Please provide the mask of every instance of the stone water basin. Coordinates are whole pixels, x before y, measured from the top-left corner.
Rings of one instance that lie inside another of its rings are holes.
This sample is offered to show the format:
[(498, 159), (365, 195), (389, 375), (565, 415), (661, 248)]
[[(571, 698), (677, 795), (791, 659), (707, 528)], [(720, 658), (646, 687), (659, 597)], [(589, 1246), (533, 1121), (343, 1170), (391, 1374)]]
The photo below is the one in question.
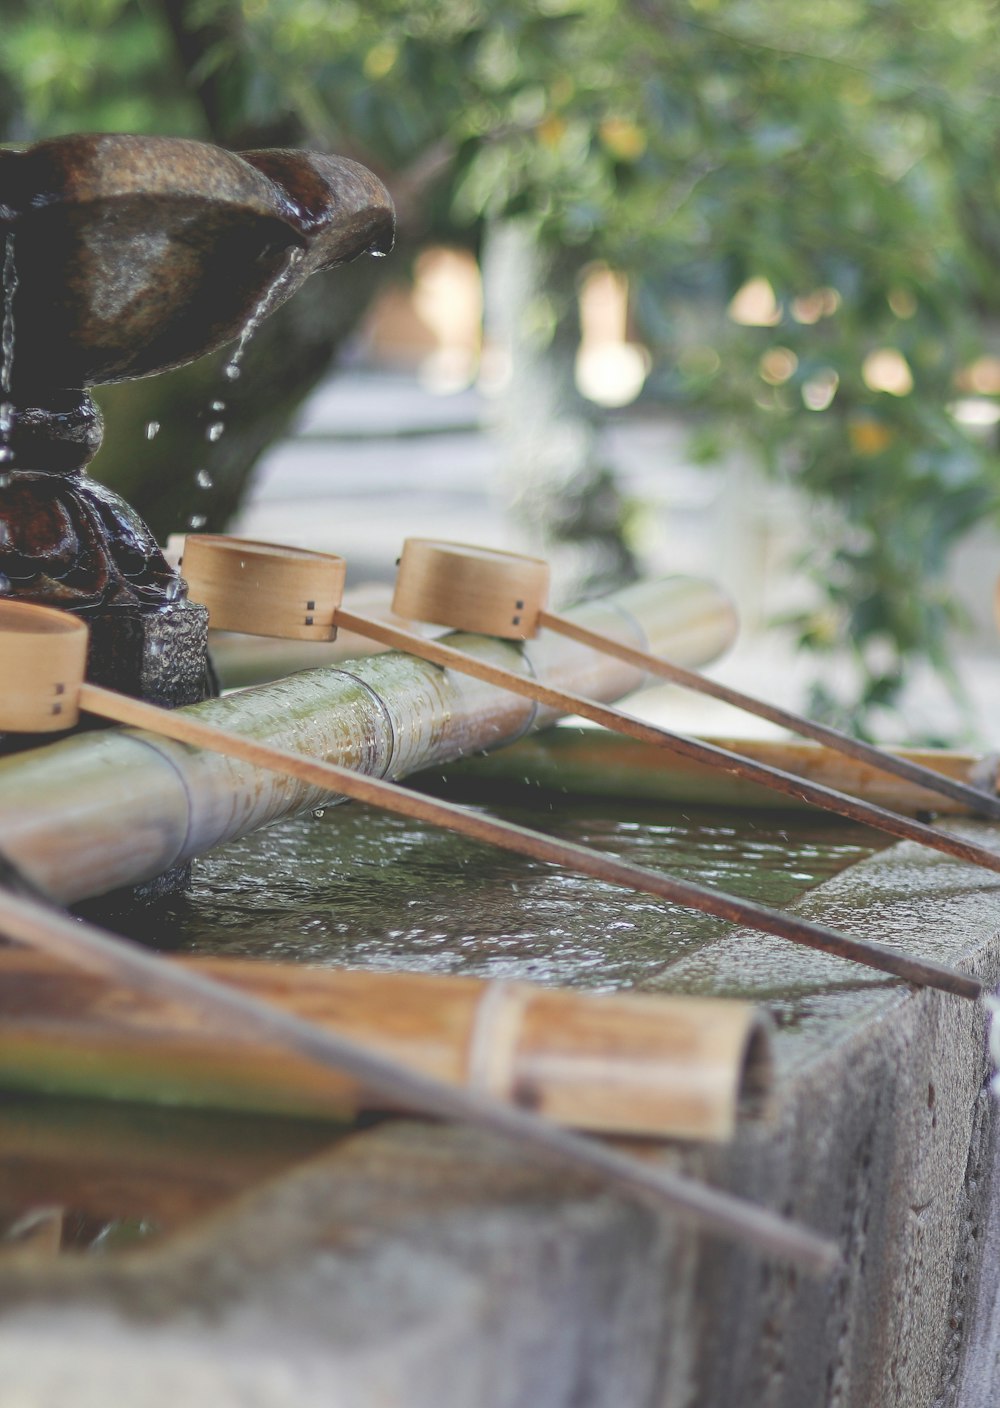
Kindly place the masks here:
[[(235, 842), (197, 863), (193, 892), (152, 915), (156, 941), (172, 949), (519, 976), (578, 985), (750, 994), (776, 1014), (779, 1085), (775, 1108), (722, 1148), (657, 1146), (659, 1156), (837, 1236), (846, 1262), (832, 1283), (819, 1283), (637, 1208), (584, 1180), (544, 1171), (501, 1143), (465, 1131), (394, 1119), (351, 1131), (307, 1122), (8, 1098), (3, 1105), (7, 1191), (25, 1171), (56, 1201), (90, 1185), (74, 1245), (114, 1254), (0, 1262), (0, 1375), (39, 1401), (83, 1364), (87, 1383), (133, 1394), (132, 1403), (220, 1402), (237, 1404), (572, 1405), (922, 1403), (961, 1379), (987, 1218), (993, 1122), (978, 1009), (773, 940), (662, 908), (346, 806), (291, 820)], [(996, 880), (908, 844), (880, 848), (868, 832), (797, 816), (575, 799), (530, 787), (479, 798), (492, 809), (788, 907), (855, 933), (997, 974)], [(116, 1215), (106, 1191), (126, 1188), (129, 1204)], [(993, 827), (951, 821), (991, 844)], [(75, 1387), (59, 1403), (95, 1403)], [(128, 1183), (135, 1154), (143, 1177)]]

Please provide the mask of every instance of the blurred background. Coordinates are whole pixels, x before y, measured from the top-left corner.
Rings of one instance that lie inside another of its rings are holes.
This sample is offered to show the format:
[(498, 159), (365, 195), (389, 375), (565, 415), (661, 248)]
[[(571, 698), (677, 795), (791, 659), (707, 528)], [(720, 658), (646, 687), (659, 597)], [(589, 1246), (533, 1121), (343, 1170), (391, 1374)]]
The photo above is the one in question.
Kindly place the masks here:
[(744, 625), (728, 678), (885, 741), (988, 741), (1000, 680), (992, 601), (1000, 560), (1000, 189), (1000, 53), (996, 0), (829, 0), (810, 8), (785, 0), (104, 0), (6, 0), (0, 27), (0, 140), (16, 145), (79, 129), (195, 136), (234, 149), (287, 145), (343, 152), (371, 166), (391, 188), (400, 216), (396, 251), (314, 280), (255, 335), (220, 420), (221, 361), (214, 358), (154, 379), (100, 390), (108, 432), (94, 472), (137, 506), (160, 537), (190, 528), (229, 529), (344, 553), (356, 582), (389, 579), (404, 534), (431, 534), (544, 553), (555, 565), (558, 603), (644, 574), (682, 571), (717, 578), (735, 595)]

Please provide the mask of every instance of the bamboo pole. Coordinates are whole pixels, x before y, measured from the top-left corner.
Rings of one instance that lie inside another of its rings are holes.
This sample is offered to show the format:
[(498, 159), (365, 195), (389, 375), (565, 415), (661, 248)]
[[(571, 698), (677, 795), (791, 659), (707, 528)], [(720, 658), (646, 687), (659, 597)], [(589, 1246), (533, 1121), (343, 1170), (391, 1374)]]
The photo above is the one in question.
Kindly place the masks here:
[(561, 1128), (536, 1115), (418, 1073), (335, 1032), (324, 1030), (251, 994), (232, 988), (188, 967), (182, 967), (28, 898), (0, 892), (0, 931), (13, 940), (158, 1001), (176, 1001), (187, 1012), (199, 1012), (229, 1031), (234, 1039), (276, 1044), (330, 1071), (346, 1069), (392, 1105), (447, 1120), (456, 1120), (509, 1139), (548, 1163), (585, 1169), (655, 1209), (669, 1209), (696, 1226), (743, 1241), (770, 1255), (793, 1261), (811, 1274), (827, 1275), (839, 1259), (836, 1247), (827, 1240), (755, 1205)]
[[(40, 889), (67, 904), (140, 882), (276, 820), (332, 801), (331, 785), (320, 786), (144, 734), (109, 729), (82, 734), (0, 760), (0, 848)], [(559, 713), (461, 676), (394, 652), (345, 663), (341, 668), (315, 670), (176, 712), (257, 740), (340, 763), (358, 772), (395, 778), (505, 744), (553, 722)], [(730, 602), (710, 583), (677, 578), (635, 585), (573, 613), (594, 626), (696, 663), (710, 660), (733, 641), (734, 618)], [(639, 686), (643, 677), (636, 670), (553, 636), (519, 649), (475, 636), (460, 641), (466, 651), (603, 700), (616, 698)]]
[[(635, 995), (599, 996), (511, 982), (242, 961), (230, 959), (171, 960), (250, 993), (450, 1084), (470, 1086), (568, 1126), (595, 1132), (705, 1140), (729, 1139), (739, 1112), (760, 1111), (771, 1082), (769, 1023), (751, 1004), (725, 1000)], [(323, 1072), (287, 1052), (239, 1040), (185, 1011), (157, 1005), (28, 951), (0, 950), (0, 1084), (3, 1088), (338, 1119), (386, 1104), (344, 1072)]]
[[(808, 808), (810, 804), (685, 758), (675, 758), (669, 770), (661, 766), (659, 750), (597, 728), (582, 730), (561, 727), (517, 742), (505, 750), (465, 760), (448, 768), (449, 781), (467, 777), (468, 782), (520, 786), (526, 782), (571, 795), (603, 796), (694, 805), (755, 808)], [(970, 815), (970, 807), (946, 797), (931, 797), (926, 790), (811, 742), (712, 737), (702, 741), (884, 807), (911, 815), (925, 815), (929, 809), (941, 815)], [(893, 749), (922, 765), (963, 781), (984, 767), (983, 758), (957, 749)]]

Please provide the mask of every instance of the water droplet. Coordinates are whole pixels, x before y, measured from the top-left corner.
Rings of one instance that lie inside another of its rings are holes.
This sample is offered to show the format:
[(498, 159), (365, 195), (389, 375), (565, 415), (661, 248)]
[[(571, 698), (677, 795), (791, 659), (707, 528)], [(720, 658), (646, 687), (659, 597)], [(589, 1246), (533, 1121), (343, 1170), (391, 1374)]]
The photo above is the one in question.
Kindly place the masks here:
[(225, 424), (219, 420), (209, 425), (205, 432), (205, 438), (214, 443), (218, 441), (222, 436), (225, 430)]
[(10, 594), (12, 590), (12, 584), (10, 579), (4, 574), (0, 572), (0, 595)]
[(145, 426), (145, 435), (146, 439), (151, 441), (159, 433), (161, 426), (159, 422), (155, 420), (149, 420)]
[[(9, 233), (5, 241), (2, 274), (2, 317), (0, 321), (0, 389), (6, 396), (11, 393), (15, 342), (14, 310), (14, 299), (18, 286), (18, 278), (15, 262), (15, 238), (13, 233)], [(11, 406), (4, 406), (2, 410), (10, 412)]]
[(239, 363), (234, 360), (226, 364), (223, 370), (223, 375), (230, 381), (235, 381), (241, 376), (241, 369)]
[(210, 403), (210, 409), (213, 413), (220, 414), (226, 409), (226, 405), (224, 401), (220, 400), (215, 400)]
[(164, 594), (166, 601), (171, 602), (176, 601), (184, 596), (184, 587), (180, 578), (174, 578), (167, 583), (165, 589)]
[(198, 487), (204, 489), (212, 489), (214, 482), (208, 471), (204, 469), (200, 469), (196, 474), (195, 481)]
[(203, 514), (192, 514), (188, 521), (188, 526), (193, 529), (199, 529), (203, 527), (207, 521), (207, 516)]
[(326, 808), (322, 807), (313, 808), (312, 816), (316, 819), (322, 819), (325, 815)]
[(11, 482), (11, 477), (10, 473), (0, 471), (0, 490), (9, 488)]

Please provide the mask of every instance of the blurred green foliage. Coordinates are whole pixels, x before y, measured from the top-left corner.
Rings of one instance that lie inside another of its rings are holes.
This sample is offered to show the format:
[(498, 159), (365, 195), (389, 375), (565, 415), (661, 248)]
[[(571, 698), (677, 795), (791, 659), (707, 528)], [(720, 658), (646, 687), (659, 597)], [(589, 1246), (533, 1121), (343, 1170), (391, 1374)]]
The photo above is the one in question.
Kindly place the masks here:
[[(351, 154), (380, 171), (397, 195), (408, 244), (443, 237), (475, 243), (483, 222), (517, 213), (533, 222), (537, 236), (629, 272), (642, 334), (656, 357), (645, 395), (681, 407), (694, 419), (702, 459), (751, 448), (774, 475), (804, 491), (814, 521), (804, 570), (817, 590), (791, 622), (804, 647), (821, 652), (850, 644), (862, 679), (860, 699), (816, 698), (829, 714), (848, 710), (859, 728), (896, 700), (909, 664), (927, 658), (945, 675), (959, 612), (945, 585), (948, 560), (971, 526), (999, 511), (995, 432), (967, 430), (952, 411), (961, 393), (994, 405), (1000, 383), (987, 369), (962, 389), (961, 375), (996, 338), (1000, 307), (996, 0), (830, 0), (813, 7), (782, 0), (296, 0), (10, 0), (0, 58), (0, 107), (12, 140), (83, 128), (172, 132), (236, 143), (247, 133), (282, 132)], [(730, 301), (752, 281), (758, 307), (749, 316)]]

